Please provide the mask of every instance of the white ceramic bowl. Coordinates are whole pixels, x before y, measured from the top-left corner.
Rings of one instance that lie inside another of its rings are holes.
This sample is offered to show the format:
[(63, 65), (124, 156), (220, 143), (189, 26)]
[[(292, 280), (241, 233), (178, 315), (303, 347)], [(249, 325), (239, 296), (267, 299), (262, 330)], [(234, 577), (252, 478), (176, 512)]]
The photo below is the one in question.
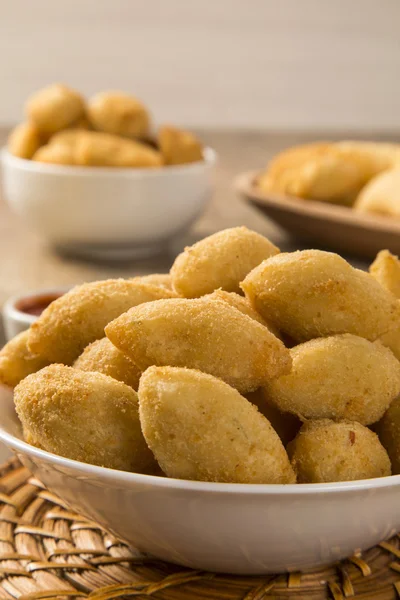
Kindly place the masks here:
[(400, 530), (400, 476), (344, 483), (287, 485), (249, 485), (194, 482), (128, 473), (89, 465), (60, 457), (35, 448), (22, 441), (19, 423), (14, 410), (11, 392), (1, 387), (0, 438), (43, 483), (77, 511), (100, 524), (135, 547), (159, 558), (197, 569), (244, 574), (256, 574), (313, 568), (333, 562), (370, 547)]
[(34, 230), (54, 246), (86, 256), (101, 258), (115, 258), (151, 254), (163, 248), (173, 237), (182, 232), (199, 216), (211, 194), (212, 188), (212, 172), (217, 156), (211, 148), (205, 148), (203, 161), (190, 164), (151, 169), (129, 169), (51, 165), (18, 158), (3, 149), (2, 156), (4, 194), (11, 208)]

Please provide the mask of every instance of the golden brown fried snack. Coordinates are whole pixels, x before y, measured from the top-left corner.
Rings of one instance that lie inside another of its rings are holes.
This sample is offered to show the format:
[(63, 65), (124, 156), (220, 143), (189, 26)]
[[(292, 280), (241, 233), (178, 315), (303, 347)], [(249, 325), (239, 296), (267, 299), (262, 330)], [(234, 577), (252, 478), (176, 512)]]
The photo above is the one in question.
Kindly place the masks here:
[(156, 467), (154, 457), (148, 448), (141, 432), (138, 410), (138, 397), (132, 388), (103, 374), (85, 372), (61, 365), (51, 365), (26, 378), (15, 388), (14, 397), (16, 409), (25, 433), (31, 441), (38, 441), (42, 449), (78, 461), (110, 468), (143, 473), (151, 472)]
[(203, 297), (205, 298), (222, 301), (227, 303), (241, 312), (265, 326), (277, 337), (281, 340), (279, 332), (272, 323), (269, 323), (258, 314), (247, 299), (234, 292), (229, 292), (219, 289)]
[(391, 292), (396, 298), (400, 299), (400, 262), (397, 256), (395, 256), (387, 250), (381, 250), (377, 255), (374, 261), (370, 266), (369, 270), (371, 275), (385, 288)]
[(80, 94), (64, 85), (60, 84), (53, 84), (33, 94), (28, 100), (25, 107), (25, 111), (28, 119), (34, 123), (40, 131), (46, 134), (51, 134), (69, 126), (83, 116), (85, 108), (84, 101)]
[(386, 290), (370, 275), (353, 267), (337, 254), (315, 250), (307, 250), (290, 253), (283, 253), (268, 259), (255, 268), (246, 278), (241, 285), (254, 308), (280, 330), (299, 342), (314, 338), (341, 333), (352, 333), (373, 341), (394, 327), (400, 318), (400, 305), (392, 294)]
[(393, 474), (400, 474), (400, 398), (396, 398), (391, 404), (389, 408), (381, 420), (377, 425), (375, 430), (378, 435), (381, 442), (388, 454), (391, 461)]
[(130, 310), (109, 324), (105, 330), (107, 336), (115, 346), (135, 362), (142, 371), (151, 365), (188, 367), (201, 370), (221, 378), (241, 392), (253, 391), (271, 379), (289, 371), (291, 364), (289, 352), (280, 341), (265, 327), (226, 303), (203, 298), (193, 300), (174, 298), (148, 303)]
[(26, 330), (17, 335), (4, 346), (0, 352), (0, 382), (5, 385), (12, 387), (16, 386), (20, 381), (30, 374), (35, 372), (48, 365), (50, 362), (43, 358), (33, 354), (28, 350), (27, 343), (29, 332)]
[(53, 135), (50, 139), (48, 143), (51, 146), (57, 146), (61, 145), (69, 148), (75, 152), (79, 140), (86, 137), (90, 132), (82, 128), (70, 128), (61, 131)]
[[(381, 250), (370, 267), (370, 274), (385, 288), (400, 300), (400, 263), (399, 259), (387, 250)], [(400, 361), (400, 326), (398, 323), (395, 327), (380, 337), (379, 340), (387, 347), (391, 349), (396, 358)]]
[(70, 365), (77, 359), (86, 346), (97, 339), (104, 337), (104, 328), (108, 323), (133, 306), (161, 298), (170, 297), (168, 290), (150, 285), (122, 279), (111, 279), (84, 284), (76, 287), (56, 300), (46, 309), (35, 323), (31, 326), (28, 344), (30, 350), (37, 355), (45, 357), (51, 362), (58, 362)]
[(321, 142), (290, 148), (275, 156), (267, 167), (266, 171), (259, 176), (257, 184), (260, 189), (266, 192), (275, 192), (342, 204), (351, 204), (364, 185), (379, 173), (399, 163), (400, 155), (400, 145), (350, 141), (344, 141), (336, 143)]
[(250, 271), (265, 259), (279, 253), (279, 249), (267, 239), (259, 234), (244, 227), (237, 227), (220, 231), (207, 237), (184, 250), (176, 259), (171, 269), (171, 275), (174, 287), (179, 294), (187, 298), (198, 297), (210, 293), (219, 288), (227, 291), (240, 292), (239, 284)]
[(282, 411), (298, 415), (302, 420), (327, 418), (332, 419), (344, 419), (357, 421), (364, 425), (372, 424), (381, 418), (394, 398), (400, 393), (400, 364), (391, 351), (379, 343), (374, 343), (360, 337), (349, 334), (343, 334), (329, 337), (314, 339), (299, 345), (290, 350), (293, 365), (290, 373), (268, 383), (265, 388), (267, 398)]
[(221, 380), (196, 370), (167, 367), (151, 367), (142, 375), (139, 386), (140, 418), (143, 433), (148, 444), (164, 472), (170, 477), (195, 480), (240, 483), (295, 483), (295, 477), (282, 443), (268, 421), (258, 412), (256, 408), (235, 390)]
[(107, 91), (96, 94), (89, 102), (87, 111), (89, 119), (94, 128), (100, 131), (130, 138), (145, 138), (149, 133), (150, 118), (147, 110), (143, 104), (134, 97), (125, 93), (116, 91)]
[(142, 168), (160, 167), (162, 164), (162, 158), (160, 153), (149, 146), (133, 140), (121, 138), (110, 134), (91, 131), (81, 133), (77, 142), (75, 153), (76, 164), (83, 166), (131, 167)]
[(203, 148), (201, 142), (190, 132), (169, 126), (164, 126), (160, 128), (158, 135), (158, 142), (160, 150), (166, 165), (175, 165), (191, 163), (203, 160)]
[(355, 210), (364, 213), (370, 213), (398, 217), (400, 216), (400, 169), (398, 165), (396, 168), (386, 171), (378, 175), (369, 182), (361, 191), (357, 198), (354, 206)]
[(349, 421), (334, 422), (327, 419), (305, 422), (296, 438), (288, 446), (288, 452), (299, 483), (319, 483), (356, 480), (387, 476), (391, 475), (391, 464), (386, 451), (379, 441), (378, 436), (369, 429), (358, 423)]
[(358, 192), (365, 183), (368, 167), (363, 164), (361, 157), (349, 152), (343, 152), (333, 144), (325, 143), (317, 143), (290, 149), (277, 156), (267, 168), (266, 172), (259, 177), (258, 184), (261, 189), (267, 192), (274, 191), (279, 193), (342, 204), (351, 204)]
[(292, 414), (280, 411), (274, 404), (272, 404), (263, 388), (259, 388), (257, 391), (243, 395), (246, 399), (257, 407), (260, 413), (266, 417), (278, 435), (285, 447), (291, 441), (295, 438), (302, 424), (299, 418)]
[(33, 124), (28, 122), (26, 123), (21, 123), (14, 128), (8, 138), (7, 145), (10, 153), (15, 156), (26, 159), (31, 159), (32, 157), (42, 144), (42, 140), (38, 128)]
[(155, 273), (157, 274), (153, 274), (137, 276), (132, 279), (139, 282), (147, 283), (159, 287), (165, 288), (172, 292), (174, 292), (171, 278), (170, 274), (161, 274)]
[(94, 342), (87, 346), (83, 352), (73, 364), (74, 367), (83, 371), (97, 372), (102, 373), (122, 382), (136, 390), (138, 389), (141, 372), (136, 365), (121, 352), (106, 338), (103, 338)]
[(51, 143), (43, 146), (36, 151), (32, 158), (33, 162), (34, 161), (51, 164), (68, 165), (72, 165), (76, 164), (73, 150), (70, 146), (61, 144), (51, 144)]

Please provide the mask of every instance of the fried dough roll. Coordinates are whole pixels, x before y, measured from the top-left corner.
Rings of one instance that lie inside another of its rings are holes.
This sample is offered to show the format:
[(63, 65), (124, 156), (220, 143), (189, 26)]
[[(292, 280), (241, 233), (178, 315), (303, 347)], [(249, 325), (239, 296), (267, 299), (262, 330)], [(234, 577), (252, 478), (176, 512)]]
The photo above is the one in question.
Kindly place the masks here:
[(268, 383), (265, 389), (267, 398), (282, 411), (298, 415), (302, 420), (327, 418), (334, 419), (345, 419), (357, 421), (364, 425), (369, 425), (379, 420), (400, 392), (400, 364), (391, 351), (378, 342), (374, 343), (360, 337), (349, 334), (344, 334), (329, 337), (314, 339), (299, 345), (290, 350), (293, 365), (290, 373)]
[(256, 408), (235, 390), (221, 380), (195, 370), (167, 367), (151, 367), (142, 376), (139, 387), (140, 417), (143, 433), (148, 444), (164, 472), (170, 477), (206, 481), (242, 483), (295, 483), (295, 477), (284, 448), (278, 436), (266, 418), (259, 413)]
[(163, 274), (156, 273), (152, 274), (137, 276), (132, 279), (139, 282), (153, 285), (158, 287), (165, 288), (171, 292), (174, 292), (172, 281), (171, 277), (169, 273)]
[(299, 483), (320, 483), (340, 481), (349, 481), (387, 476), (391, 475), (391, 464), (387, 453), (379, 441), (378, 436), (369, 429), (356, 422), (344, 421), (336, 423), (327, 419), (306, 422), (296, 437), (288, 446), (289, 455)]
[(397, 256), (395, 256), (387, 250), (381, 250), (376, 257), (369, 269), (370, 274), (385, 288), (393, 294), (398, 299), (400, 299), (400, 262)]
[(186, 164), (203, 160), (203, 148), (201, 142), (197, 139), (195, 135), (187, 131), (168, 126), (164, 126), (160, 128), (158, 135), (158, 141), (161, 153), (164, 159), (165, 165), (173, 165)]
[(289, 371), (291, 364), (289, 350), (265, 327), (226, 303), (207, 299), (187, 299), (175, 298), (150, 303), (131, 309), (109, 324), (106, 328), (106, 335), (116, 347), (129, 357), (143, 371), (151, 365), (188, 367), (198, 369), (219, 377), (243, 393), (255, 390), (269, 380)]
[(76, 164), (82, 166), (97, 166), (123, 168), (127, 167), (140, 168), (147, 168), (160, 167), (162, 164), (162, 158), (160, 153), (149, 146), (134, 140), (122, 138), (111, 134), (93, 131), (83, 132), (79, 137), (75, 151), (75, 156)]
[(0, 382), (10, 387), (14, 387), (23, 379), (27, 376), (41, 369), (49, 364), (48, 360), (42, 357), (32, 354), (28, 349), (27, 342), (30, 331), (26, 330), (17, 335), (4, 346), (0, 352)]
[(400, 305), (392, 294), (386, 290), (369, 274), (354, 268), (337, 254), (315, 250), (306, 250), (290, 253), (283, 253), (266, 260), (248, 274), (241, 286), (254, 308), (280, 330), (298, 342), (306, 341), (313, 338), (343, 333), (351, 333), (373, 341), (394, 327), (400, 318)]
[(396, 168), (383, 172), (372, 179), (360, 192), (356, 200), (354, 207), (356, 211), (363, 213), (368, 213), (399, 217), (400, 215), (400, 162)]
[(171, 276), (174, 287), (179, 294), (189, 298), (202, 296), (220, 288), (227, 291), (240, 292), (239, 284), (250, 271), (265, 259), (278, 253), (279, 249), (263, 236), (244, 227), (236, 227), (218, 232), (186, 248), (176, 259), (171, 269)]
[(169, 297), (169, 291), (150, 285), (122, 279), (112, 279), (84, 284), (76, 287), (53, 302), (48, 307), (31, 327), (28, 342), (29, 349), (34, 353), (47, 359), (51, 362), (59, 362), (70, 366), (91, 342), (104, 337), (104, 328), (108, 323), (133, 306), (146, 302), (161, 298)]
[(31, 159), (33, 156), (43, 143), (38, 129), (33, 123), (21, 123), (13, 129), (8, 138), (7, 144), (9, 152), (13, 155), (25, 159)]
[(28, 100), (26, 104), (25, 109), (28, 119), (36, 125), (40, 132), (47, 134), (52, 134), (71, 125), (84, 116), (85, 107), (83, 99), (79, 93), (61, 84), (53, 84), (33, 94)]
[(154, 458), (147, 446), (141, 431), (138, 412), (138, 397), (132, 388), (103, 374), (85, 372), (60, 365), (51, 365), (25, 379), (15, 388), (14, 397), (16, 409), (23, 426), (25, 436), (32, 443), (47, 451), (78, 461), (110, 468), (143, 473), (153, 472), (156, 467)]
[(137, 391), (141, 372), (136, 365), (121, 352), (105, 337), (90, 344), (76, 360), (72, 366), (83, 371), (96, 372), (102, 373), (111, 377), (128, 385)]
[(131, 138), (145, 138), (149, 133), (150, 120), (148, 111), (144, 105), (135, 97), (125, 93), (117, 91), (105, 91), (97, 94), (89, 100), (87, 111), (89, 119), (96, 130), (121, 136)]

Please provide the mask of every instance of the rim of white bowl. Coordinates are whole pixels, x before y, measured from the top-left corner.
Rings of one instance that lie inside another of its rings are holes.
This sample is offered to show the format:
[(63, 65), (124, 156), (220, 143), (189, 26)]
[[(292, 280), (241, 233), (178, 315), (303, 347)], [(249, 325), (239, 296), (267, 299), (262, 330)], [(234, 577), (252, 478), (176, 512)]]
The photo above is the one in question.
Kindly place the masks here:
[(47, 294), (56, 294), (60, 293), (62, 295), (68, 292), (73, 286), (54, 288), (41, 288), (13, 295), (7, 299), (2, 308), (3, 319), (7, 319), (16, 322), (24, 323), (29, 325), (35, 322), (38, 317), (22, 311), (18, 309), (16, 305), (21, 301), (27, 299), (40, 297)]
[(4, 430), (3, 426), (0, 421), (0, 440), (7, 445), (24, 453), (53, 463), (58, 466), (80, 471), (93, 477), (98, 476), (111, 480), (117, 479), (122, 482), (148, 484), (157, 487), (177, 490), (194, 491), (201, 493), (248, 495), (294, 495), (336, 493), (341, 493), (372, 490), (400, 485), (400, 475), (395, 475), (378, 478), (344, 482), (308, 484), (254, 484), (220, 483), (185, 480), (134, 473), (97, 466), (66, 458), (37, 448), (23, 441)]
[(58, 174), (63, 175), (69, 174), (77, 176), (85, 176), (95, 174), (99, 176), (119, 176), (132, 177), (155, 176), (159, 177), (168, 174), (177, 174), (185, 172), (197, 171), (214, 165), (217, 161), (218, 156), (215, 150), (210, 147), (204, 147), (203, 152), (203, 160), (179, 165), (165, 165), (158, 167), (147, 168), (125, 167), (121, 168), (117, 167), (105, 167), (49, 164), (16, 157), (9, 152), (5, 145), (1, 150), (1, 156), (3, 164), (10, 164), (22, 170), (40, 173)]

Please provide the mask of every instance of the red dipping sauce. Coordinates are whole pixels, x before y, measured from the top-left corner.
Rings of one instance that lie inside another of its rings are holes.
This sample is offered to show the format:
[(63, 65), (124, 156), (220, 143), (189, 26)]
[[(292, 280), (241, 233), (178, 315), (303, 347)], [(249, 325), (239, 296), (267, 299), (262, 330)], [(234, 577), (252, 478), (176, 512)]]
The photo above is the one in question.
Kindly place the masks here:
[(63, 295), (62, 293), (48, 293), (24, 298), (18, 301), (15, 306), (19, 311), (33, 316), (40, 316), (45, 309), (55, 300)]

